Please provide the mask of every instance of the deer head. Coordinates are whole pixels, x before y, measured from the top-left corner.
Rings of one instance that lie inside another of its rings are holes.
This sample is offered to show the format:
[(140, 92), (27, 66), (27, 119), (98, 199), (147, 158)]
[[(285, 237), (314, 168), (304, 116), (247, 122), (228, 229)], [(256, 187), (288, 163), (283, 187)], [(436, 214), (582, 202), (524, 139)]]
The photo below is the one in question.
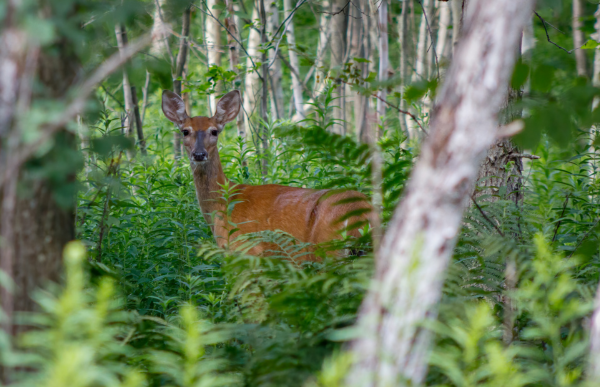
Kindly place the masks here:
[(204, 163), (215, 157), (215, 152), (218, 152), (216, 145), (217, 144), (218, 136), (222, 131), (226, 123), (230, 122), (238, 115), (241, 105), (241, 99), (239, 91), (235, 90), (224, 95), (217, 104), (215, 115), (211, 118), (202, 116), (190, 117), (186, 113), (184, 101), (176, 94), (168, 90), (164, 90), (162, 96), (162, 109), (165, 116), (178, 127), (183, 136), (183, 143), (192, 164), (200, 163)]

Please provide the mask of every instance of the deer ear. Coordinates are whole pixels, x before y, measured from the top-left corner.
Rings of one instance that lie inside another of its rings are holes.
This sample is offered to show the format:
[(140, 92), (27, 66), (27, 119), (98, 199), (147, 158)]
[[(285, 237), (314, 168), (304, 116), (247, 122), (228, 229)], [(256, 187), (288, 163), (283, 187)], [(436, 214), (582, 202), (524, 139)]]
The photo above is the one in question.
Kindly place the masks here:
[(162, 109), (165, 116), (172, 122), (178, 126), (181, 126), (185, 120), (189, 118), (186, 112), (185, 107), (184, 101), (177, 94), (172, 92), (168, 90), (164, 90), (162, 96)]
[(234, 90), (226, 94), (221, 98), (217, 104), (214, 119), (219, 127), (220, 131), (226, 123), (231, 121), (236, 118), (240, 110), (241, 104), (241, 98), (240, 94), (238, 90)]

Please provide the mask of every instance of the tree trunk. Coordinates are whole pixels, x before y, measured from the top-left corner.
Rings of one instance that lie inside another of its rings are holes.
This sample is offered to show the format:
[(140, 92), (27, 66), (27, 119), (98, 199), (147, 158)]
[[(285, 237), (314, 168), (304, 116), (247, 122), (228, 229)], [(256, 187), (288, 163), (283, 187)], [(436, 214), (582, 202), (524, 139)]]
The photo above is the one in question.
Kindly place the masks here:
[(447, 47), (448, 37), (448, 30), (450, 25), (451, 19), (451, 9), (449, 4), (444, 2), (439, 2), (439, 13), (438, 34), (436, 44), (436, 51), (440, 65), (444, 68), (448, 63)]
[[(260, 133), (262, 144), (262, 150), (263, 154), (262, 163), (262, 172), (264, 177), (268, 174), (269, 154), (268, 123), (267, 111), (268, 87), (268, 77), (269, 79), (267, 58), (265, 50), (262, 50), (261, 57), (261, 71), (262, 85), (261, 90), (260, 113), (261, 122), (258, 126), (261, 128)], [(261, 47), (265, 47), (267, 42), (266, 30), (267, 24), (267, 18), (264, 0), (258, 0), (259, 12), (261, 24), (261, 31), (260, 35)]]
[(153, 24), (152, 31), (153, 35), (160, 35), (160, 38), (154, 39), (151, 49), (151, 53), (156, 56), (162, 56), (168, 53), (168, 59), (172, 68), (175, 64), (171, 49), (169, 44), (168, 35), (165, 28), (165, 24), (162, 10), (164, 6), (165, 0), (154, 0), (155, 4), (155, 11), (153, 15)]
[(147, 155), (145, 142), (143, 132), (142, 121), (139, 109), (137, 94), (135, 86), (131, 86), (131, 90), (133, 109), (133, 118), (135, 119), (136, 127), (136, 132), (137, 134), (139, 147), (143, 156)]
[[(219, 9), (213, 8), (218, 4), (219, 0), (207, 0), (206, 5), (214, 17), (208, 16), (206, 18), (206, 34), (207, 54), (208, 65), (214, 65), (221, 66), (222, 56), (222, 52), (221, 27), (219, 23), (215, 18), (219, 18), (221, 13)], [(210, 94), (210, 115), (214, 114), (214, 110), (216, 106), (216, 101), (215, 94)], [(222, 91), (221, 85), (217, 83), (216, 90), (218, 91)]]
[[(289, 23), (286, 36), (288, 44), (289, 61), (293, 71), (291, 71), (292, 83), (292, 89), (295, 109), (300, 120), (305, 118), (303, 103), (302, 81), (299, 77), (300, 71), (298, 56), (296, 52), (296, 48), (294, 24), (292, 19)], [(284, 11), (285, 18), (288, 18), (293, 8), (291, 0), (284, 0)]]
[(463, 35), (439, 98), (428, 136), (423, 145), (419, 159), (415, 165), (402, 201), (396, 210), (383, 240), (376, 265), (375, 279), (359, 313), (358, 329), (364, 335), (353, 342), (352, 348), (357, 361), (347, 380), (347, 386), (387, 386), (400, 384), (420, 385), (424, 380), (432, 334), (422, 326), (423, 322), (435, 318), (445, 274), (461, 225), (462, 215), (477, 175), (480, 162), (487, 149), (494, 143), (497, 130), (496, 115), (504, 100), (521, 36), (521, 32), (533, 10), (533, 0), (514, 1), (510, 0), (471, 0)]
[(322, 3), (322, 7), (319, 22), (319, 38), (316, 55), (315, 65), (316, 69), (315, 71), (317, 75), (315, 76), (314, 95), (316, 97), (321, 93), (325, 84), (325, 74), (327, 73), (327, 69), (325, 67), (325, 57), (327, 52), (327, 48), (330, 42), (332, 29), (331, 22), (331, 9), (332, 5), (330, 0), (324, 0)]
[[(332, 14), (333, 12), (331, 27), (331, 74), (337, 76), (343, 69), (346, 50), (347, 22), (347, 12), (348, 2), (345, 0), (332, 0)], [(344, 88), (342, 83), (336, 80), (334, 84), (334, 90), (333, 94), (336, 99), (331, 103), (334, 123), (331, 127), (333, 132), (339, 134), (344, 134), (344, 122), (345, 118), (343, 114), (344, 96)]]
[[(378, 11), (379, 44), (379, 72), (378, 77), (380, 82), (386, 82), (388, 78), (389, 65), (388, 34), (388, 8), (386, 0), (381, 0)], [(387, 105), (382, 100), (387, 100), (387, 87), (381, 87), (378, 93), (379, 97), (377, 101), (377, 107), (378, 123), (381, 124), (383, 129), (385, 129), (385, 118)]]
[[(3, 241), (0, 247), (0, 268), (14, 281), (15, 289), (12, 294), (2, 287), (0, 291), (2, 308), (6, 319), (2, 322), (9, 333), (18, 333), (22, 328), (13, 325), (13, 311), (34, 311), (36, 304), (30, 297), (31, 292), (48, 282), (59, 280), (62, 263), (62, 251), (65, 244), (74, 238), (74, 216), (75, 196), (70, 197), (61, 205), (56, 201), (55, 192), (57, 176), (53, 176), (55, 183), (36, 174), (30, 174), (23, 165), (19, 155), (24, 146), (20, 139), (23, 128), (20, 119), (27, 114), (32, 99), (41, 102), (63, 100), (80, 71), (79, 62), (67, 42), (61, 39), (49, 49), (53, 54), (47, 54), (40, 49), (17, 24), (15, 2), (9, 2), (6, 7), (4, 23), (0, 41), (0, 160), (3, 167), (0, 183), (0, 233)], [(42, 163), (63, 156), (58, 147), (75, 147), (76, 139), (72, 133), (62, 130), (55, 137), (54, 147), (38, 162)], [(73, 169), (64, 172), (59, 184), (67, 184), (75, 177), (78, 166), (72, 165)], [(43, 12), (50, 12), (49, 8)]]
[[(188, 55), (188, 46), (187, 37), (189, 37), (191, 13), (191, 7), (188, 7), (184, 12), (182, 19), (182, 30), (179, 49), (176, 62), (175, 73), (173, 79), (173, 88), (175, 93), (181, 96), (182, 84), (182, 78)], [(182, 153), (182, 147), (181, 134), (179, 130), (175, 130), (173, 139), (174, 153), (175, 160), (180, 160)], [(187, 113), (190, 114), (189, 110)]]
[(456, 49), (462, 27), (462, 1), (457, 0), (450, 1), (452, 17), (452, 23), (453, 27), (452, 32), (452, 54), (453, 58)]
[(418, 41), (415, 65), (415, 72), (413, 75), (413, 82), (415, 82), (423, 79), (427, 79), (427, 57), (429, 36), (429, 32), (427, 27), (428, 21), (431, 16), (431, 11), (432, 0), (422, 0), (423, 8), (426, 12), (422, 14), (419, 29)]
[[(134, 119), (133, 114), (133, 102), (131, 92), (131, 87), (126, 69), (127, 68), (123, 68), (123, 89), (126, 118), (124, 121), (124, 128), (126, 136), (132, 136), (133, 132)], [(115, 27), (115, 32), (119, 51), (123, 52), (124, 49), (128, 42), (127, 34), (123, 25), (117, 24)]]
[[(276, 56), (275, 50), (269, 50), (269, 64), (271, 65), (269, 73), (271, 88), (271, 114), (273, 119), (282, 119), (284, 115), (283, 91), (281, 83), (282, 79), (282, 72), (281, 61), (278, 56)], [(276, 2), (271, 2), (269, 8), (268, 25), (268, 34), (273, 40), (273, 35), (277, 30), (280, 24), (279, 19), (279, 10)], [(277, 37), (281, 37), (284, 31), (280, 31)]]
[[(409, 78), (409, 68), (410, 52), (408, 35), (409, 31), (409, 0), (407, 0), (402, 3), (402, 8), (400, 20), (398, 24), (399, 28), (400, 48), (400, 77), (402, 84), (402, 88), (406, 87), (406, 83)], [(404, 113), (399, 113), (399, 120), (403, 131), (408, 136), (408, 126), (406, 116)], [(407, 102), (402, 98), (400, 102), (402, 110), (407, 111)]]
[[(593, 86), (600, 87), (600, 46), (594, 50), (593, 74), (592, 78)], [(596, 22), (595, 23), (595, 34), (591, 37), (597, 41), (600, 41), (600, 4), (595, 13)], [(600, 98), (595, 97), (593, 101), (592, 110), (594, 110), (597, 108), (600, 101)]]
[[(353, 34), (350, 42), (351, 48), (351, 57), (368, 58), (369, 42), (365, 37), (366, 35), (364, 31), (366, 24), (368, 27), (368, 17), (362, 14), (367, 9), (368, 11), (368, 5), (363, 1), (356, 1), (355, 7), (351, 7), (351, 19)], [(355, 132), (357, 141), (361, 141), (361, 134), (365, 128), (367, 111), (368, 97), (359, 92), (355, 92), (354, 97), (354, 120)], [(368, 63), (357, 63), (356, 66), (361, 76), (365, 78), (368, 74)]]
[[(259, 60), (258, 53), (259, 55), (258, 47), (260, 44), (260, 33), (256, 28), (251, 28), (249, 33), (247, 46), (248, 56), (246, 60), (246, 68), (248, 72), (245, 76), (245, 87), (244, 100), (243, 102), (245, 113), (247, 113), (246, 120), (246, 127), (251, 128), (249, 119), (254, 113), (256, 109), (256, 104), (259, 99), (259, 95), (261, 87), (259, 73), (262, 68), (254, 68), (254, 64)], [(252, 15), (252, 20), (255, 20), (259, 18), (259, 12), (258, 7), (255, 7)]]
[(582, 19), (585, 15), (584, 14), (583, 0), (573, 0), (573, 13), (572, 17), (573, 37), (574, 43), (577, 74), (579, 76), (587, 77), (586, 50), (578, 49), (585, 44), (585, 35), (582, 29), (583, 27), (583, 23)]
[[(242, 83), (240, 75), (240, 71), (238, 67), (239, 63), (239, 57), (238, 44), (231, 35), (235, 36), (236, 39), (241, 42), (241, 38), (237, 24), (234, 16), (235, 12), (233, 4), (233, 0), (225, 0), (228, 13), (228, 16), (225, 20), (225, 25), (231, 34), (227, 34), (229, 50), (230, 66), (230, 70), (237, 74), (235, 82), (237, 85)], [(246, 131), (243, 114), (238, 114), (236, 120), (238, 136), (245, 141), (246, 139)]]

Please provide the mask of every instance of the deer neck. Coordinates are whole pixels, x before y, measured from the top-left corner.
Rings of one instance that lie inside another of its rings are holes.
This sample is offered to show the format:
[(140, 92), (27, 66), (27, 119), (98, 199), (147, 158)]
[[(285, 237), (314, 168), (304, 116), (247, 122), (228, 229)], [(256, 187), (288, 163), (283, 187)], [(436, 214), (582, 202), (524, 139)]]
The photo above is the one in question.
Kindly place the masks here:
[(220, 191), (222, 186), (227, 180), (217, 151), (216, 156), (210, 157), (206, 163), (191, 165), (195, 187), (199, 204), (205, 218), (210, 225), (211, 221), (211, 214), (216, 211), (219, 212), (225, 210), (225, 205), (221, 199), (222, 195)]

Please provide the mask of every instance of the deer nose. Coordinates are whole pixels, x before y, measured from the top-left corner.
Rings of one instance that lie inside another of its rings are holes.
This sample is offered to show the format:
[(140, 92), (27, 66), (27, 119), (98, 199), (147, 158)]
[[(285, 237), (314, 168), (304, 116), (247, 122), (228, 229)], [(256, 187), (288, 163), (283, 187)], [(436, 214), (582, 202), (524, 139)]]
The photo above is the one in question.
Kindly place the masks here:
[(192, 153), (193, 159), (196, 161), (206, 161), (208, 156), (206, 151), (197, 151)]

